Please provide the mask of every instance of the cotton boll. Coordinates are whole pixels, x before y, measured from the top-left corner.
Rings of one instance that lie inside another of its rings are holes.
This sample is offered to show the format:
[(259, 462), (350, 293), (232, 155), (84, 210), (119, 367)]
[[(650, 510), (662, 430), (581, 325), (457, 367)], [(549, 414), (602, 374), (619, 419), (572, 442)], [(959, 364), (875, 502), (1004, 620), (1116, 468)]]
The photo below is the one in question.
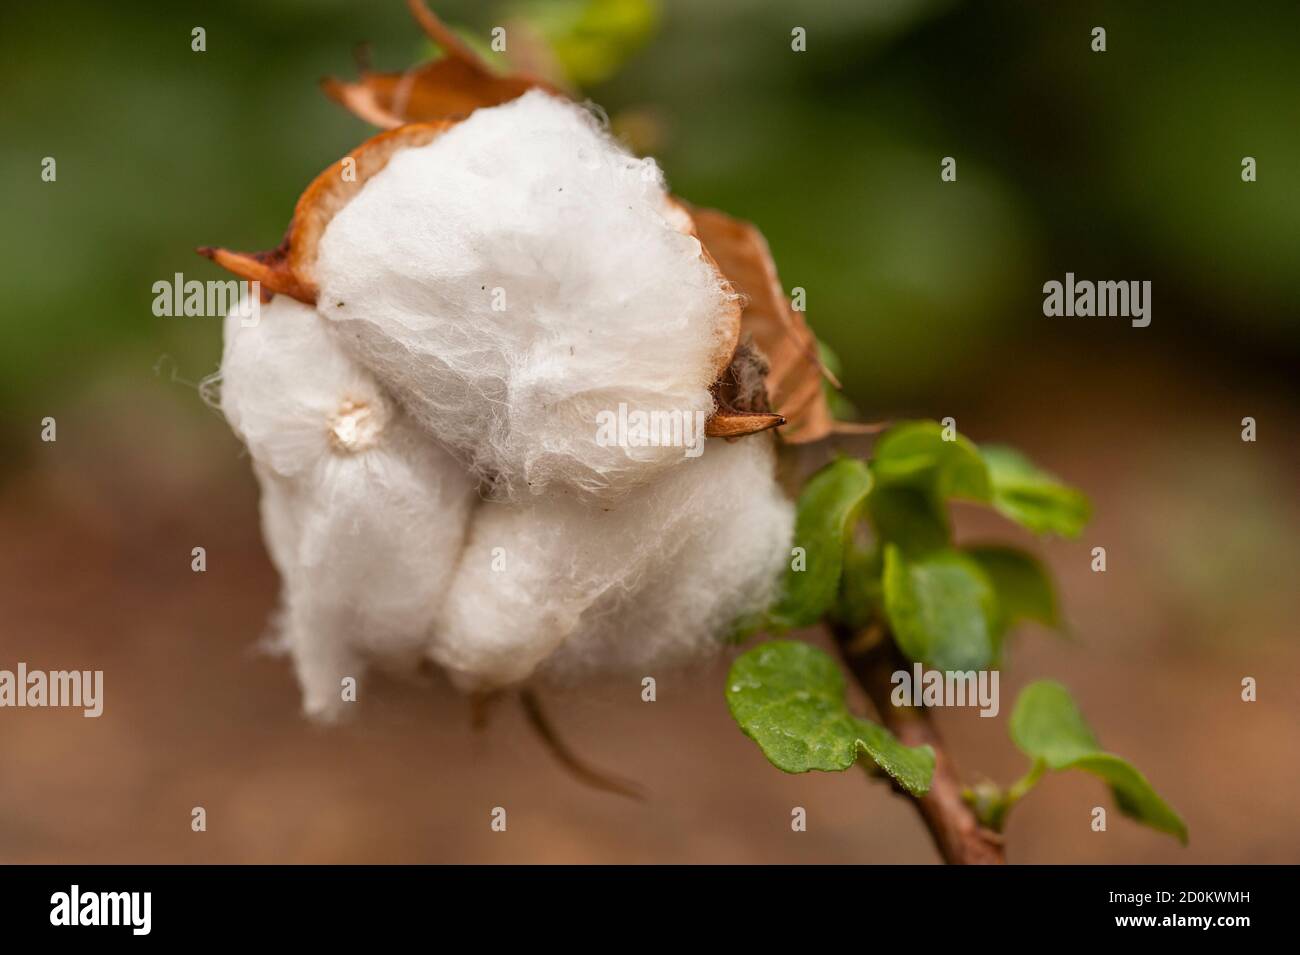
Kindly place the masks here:
[[(584, 616), (580, 626), (541, 667), (541, 676), (553, 682), (568, 683), (609, 671), (641, 677), (695, 662), (719, 650), (720, 641), (743, 616), (766, 609), (775, 598), (789, 557), (794, 523), (794, 508), (770, 474), (770, 469), (759, 475), (748, 474), (732, 487), (728, 498), (700, 516), (679, 542), (667, 542), (666, 551), (632, 592), (617, 590), (606, 593)], [(759, 445), (762, 439), (745, 439)]]
[(670, 202), (654, 161), (635, 159), (610, 139), (586, 111), (537, 90), (505, 105), (478, 111), (425, 146), (403, 149), (334, 217), (323, 235), (316, 264), (320, 313), (336, 323), (346, 350), (376, 375), (422, 425), (507, 499), (554, 488), (607, 501), (683, 463), (679, 448), (597, 442), (598, 415), (620, 409), (682, 413), (695, 423), (714, 410), (710, 387), (735, 348), (739, 316), (738, 299), (690, 233), (690, 217)]
[(475, 517), (467, 546), (449, 592), (430, 652), (463, 688), (484, 689), (525, 681), (540, 667), (554, 677), (663, 663), (681, 663), (714, 645), (737, 616), (764, 607), (786, 559), (793, 526), (793, 507), (781, 494), (773, 476), (774, 451), (767, 435), (730, 444), (710, 440), (700, 458), (689, 459), (655, 483), (631, 492), (605, 509), (573, 499), (482, 504)]
[(327, 324), (311, 309), (285, 297), (275, 297), (254, 327), (244, 327), (234, 315), (227, 319), (221, 407), (249, 448), (262, 492), (262, 523), (271, 557), (282, 577), (282, 641), (292, 653), (309, 715), (336, 716), (342, 704), (341, 680), (360, 677), (372, 660), (401, 671), (417, 664), (459, 552), (475, 489), (455, 460), (396, 409), (368, 374), (340, 351)]

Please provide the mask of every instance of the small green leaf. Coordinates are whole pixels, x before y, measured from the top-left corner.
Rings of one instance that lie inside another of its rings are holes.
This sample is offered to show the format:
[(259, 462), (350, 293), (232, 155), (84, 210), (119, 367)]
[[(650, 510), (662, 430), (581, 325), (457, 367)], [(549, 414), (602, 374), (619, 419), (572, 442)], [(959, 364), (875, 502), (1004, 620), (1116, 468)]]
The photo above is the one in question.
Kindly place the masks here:
[(817, 622), (834, 604), (838, 594), (846, 543), (855, 517), (872, 485), (871, 473), (864, 461), (848, 458), (839, 458), (817, 472), (806, 484), (799, 500), (793, 546), (803, 548), (806, 565), (802, 571), (794, 569), (793, 562), (785, 577), (782, 595), (769, 615), (770, 623), (779, 628), (807, 626)]
[(947, 547), (950, 540), (950, 531), (945, 511), (941, 505), (922, 489), (904, 486), (885, 487), (876, 485), (867, 498), (866, 511), (879, 541), (896, 544), (908, 556), (919, 556), (931, 551)]
[(525, 22), (549, 43), (551, 53), (572, 83), (583, 88), (607, 81), (655, 33), (660, 15), (658, 7), (652, 0), (576, 0), (576, 2), (532, 4), (525, 8)]
[(1032, 620), (1050, 627), (1059, 627), (1059, 618), (1056, 596), (1050, 575), (1040, 561), (1031, 555), (1015, 548), (997, 546), (965, 547), (965, 552), (978, 563), (994, 586), (999, 606), (999, 630), (1004, 632), (1022, 620)]
[(1109, 784), (1121, 812), (1150, 827), (1176, 836), (1183, 844), (1187, 844), (1188, 834), (1186, 824), (1174, 809), (1164, 802), (1141, 773), (1121, 757), (1102, 751), (1067, 689), (1057, 682), (1044, 680), (1029, 685), (1021, 692), (1010, 719), (1010, 734), (1017, 746), (1031, 758), (1042, 761), (1051, 770), (1080, 769), (1098, 776)]
[(961, 552), (950, 550), (938, 551), (918, 559), (907, 559), (898, 547), (889, 544), (885, 551), (883, 582), (885, 610), (897, 643), (906, 655), (930, 668), (944, 670), (976, 670), (988, 668), (997, 658), (996, 627), (999, 611), (993, 586), (977, 562)]
[(1067, 537), (1076, 537), (1089, 520), (1091, 509), (1086, 497), (1079, 491), (1062, 483), (1053, 476), (1039, 469), (1018, 452), (1004, 446), (986, 446), (979, 450), (986, 464), (992, 487), (991, 503), (1001, 514), (1034, 532), (1042, 534), (1053, 533)]
[[(829, 406), (832, 418), (837, 421), (858, 421), (859, 411), (840, 389), (832, 384), (829, 376), (824, 376), (822, 383), (822, 392)], [(842, 376), (842, 363), (837, 355), (825, 342), (818, 340), (817, 345), (822, 366), (837, 380)]]
[(745, 734), (756, 741), (771, 764), (785, 772), (844, 771), (863, 753), (913, 795), (922, 796), (928, 791), (934, 768), (934, 752), (929, 746), (915, 748), (904, 746), (883, 727), (852, 715), (845, 705), (843, 675), (833, 659), (812, 645), (788, 641), (772, 641), (754, 648), (737, 659), (729, 672), (726, 696), (731, 713)]
[(1074, 760), (1100, 751), (1098, 742), (1066, 688), (1055, 681), (1043, 680), (1028, 685), (1020, 694), (1010, 719), (1009, 729), (1012, 739), (1021, 750), (1031, 757), (1044, 760), (1051, 769), (1062, 769)]
[(833, 612), (838, 620), (854, 630), (859, 630), (883, 616), (883, 592), (882, 587), (883, 553), (879, 547), (868, 547), (851, 541), (845, 552), (843, 571), (843, 583), (837, 604)]
[(944, 440), (944, 429), (934, 421), (916, 421), (896, 425), (882, 435), (873, 449), (872, 469), (880, 486), (908, 486), (927, 492), (936, 503), (952, 497), (966, 498), (978, 501), (989, 501), (990, 485), (987, 469), (977, 447), (963, 436), (955, 435), (954, 440)]
[(1186, 824), (1179, 814), (1159, 796), (1145, 776), (1126, 760), (1114, 754), (1101, 752), (1091, 756), (1081, 757), (1066, 768), (1080, 769), (1098, 776), (1109, 783), (1117, 805), (1123, 814), (1154, 829), (1175, 836), (1185, 846), (1188, 841), (1188, 832)]

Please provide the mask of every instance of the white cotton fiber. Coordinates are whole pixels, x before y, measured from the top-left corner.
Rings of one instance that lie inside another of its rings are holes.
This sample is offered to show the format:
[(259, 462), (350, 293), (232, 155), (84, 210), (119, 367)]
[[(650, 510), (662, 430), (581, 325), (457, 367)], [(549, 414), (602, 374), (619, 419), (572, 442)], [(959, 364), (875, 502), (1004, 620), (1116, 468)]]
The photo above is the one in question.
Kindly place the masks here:
[[(765, 610), (772, 602), (789, 559), (795, 508), (769, 476), (770, 472), (750, 473), (731, 488), (730, 498), (699, 518), (677, 543), (665, 541), (666, 554), (657, 559), (634, 591), (611, 590), (583, 616), (582, 624), (541, 667), (543, 677), (566, 683), (607, 671), (653, 676), (651, 669), (686, 665), (720, 649), (721, 641), (744, 616)], [(768, 443), (768, 438), (759, 438), (754, 444)]]
[(767, 606), (786, 562), (793, 528), (793, 507), (775, 483), (772, 438), (762, 434), (732, 444), (710, 439), (701, 455), (603, 509), (572, 499), (480, 504), (429, 653), (465, 688), (485, 689), (523, 681), (537, 671), (558, 681), (599, 672), (681, 664), (717, 647), (736, 618)]
[(246, 328), (236, 311), (227, 317), (221, 377), (222, 411), (250, 451), (262, 491), (262, 523), (269, 551), (283, 581), (282, 637), (293, 655), (309, 715), (335, 716), (342, 705), (341, 681), (346, 677), (359, 678), (370, 661), (401, 669), (416, 666), (460, 551), (475, 487), (458, 463), (404, 416), (365, 370), (340, 351), (331, 329), (313, 309), (279, 295), (262, 310), (258, 324)]
[(335, 324), (347, 351), (375, 374), (425, 429), (452, 450), (503, 498), (518, 499), (550, 487), (607, 501), (683, 463), (681, 448), (597, 444), (597, 416), (620, 408), (706, 417), (713, 409), (710, 387), (736, 344), (737, 299), (689, 233), (689, 217), (669, 203), (660, 171), (651, 159), (636, 159), (613, 141), (585, 109), (535, 90), (506, 105), (480, 110), (425, 146), (402, 150), (332, 219), (321, 241), (316, 267), (321, 288), (316, 308)]

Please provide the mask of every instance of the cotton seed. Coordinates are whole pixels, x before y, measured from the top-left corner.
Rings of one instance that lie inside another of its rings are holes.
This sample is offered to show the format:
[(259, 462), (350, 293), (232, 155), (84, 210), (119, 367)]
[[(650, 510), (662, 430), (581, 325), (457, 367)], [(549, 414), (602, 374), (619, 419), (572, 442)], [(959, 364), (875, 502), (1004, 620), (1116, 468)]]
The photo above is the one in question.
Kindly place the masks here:
[(383, 424), (375, 409), (364, 401), (345, 399), (329, 422), (329, 432), (332, 445), (337, 450), (348, 453), (353, 453), (371, 448), (377, 443)]

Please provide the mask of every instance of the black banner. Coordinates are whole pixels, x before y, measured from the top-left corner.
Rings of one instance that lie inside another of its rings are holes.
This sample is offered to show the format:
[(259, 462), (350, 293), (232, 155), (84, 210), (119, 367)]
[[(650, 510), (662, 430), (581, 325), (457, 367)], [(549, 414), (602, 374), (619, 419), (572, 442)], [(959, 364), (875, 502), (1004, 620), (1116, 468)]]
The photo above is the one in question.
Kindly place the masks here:
[(435, 947), (478, 932), (494, 943), (512, 927), (557, 942), (567, 933), (582, 934), (593, 920), (617, 937), (623, 920), (629, 936), (676, 938), (723, 928), (732, 941), (783, 929), (808, 937), (864, 929), (872, 939), (926, 944), (937, 939), (987, 945), (991, 922), (1003, 926), (997, 936), (1007, 942), (1031, 931), (1065, 939), (1099, 934), (1185, 941), (1198, 935), (1230, 944), (1244, 933), (1283, 926), (1282, 908), (1296, 873), (1289, 867), (1030, 867), (982, 868), (905, 867), (771, 868), (345, 867), (50, 867), (9, 868), (0, 872), (0, 911), (7, 941), (31, 938), (98, 945), (103, 942), (289, 940), (304, 943), (370, 942), (391, 935), (416, 935)]

